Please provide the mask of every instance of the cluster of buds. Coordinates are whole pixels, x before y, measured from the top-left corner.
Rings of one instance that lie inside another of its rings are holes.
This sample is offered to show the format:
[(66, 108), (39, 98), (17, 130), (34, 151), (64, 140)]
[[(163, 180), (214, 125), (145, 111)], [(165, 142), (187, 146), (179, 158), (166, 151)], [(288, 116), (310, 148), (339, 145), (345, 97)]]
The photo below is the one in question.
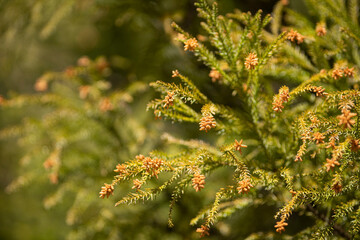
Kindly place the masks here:
[(342, 186), (340, 182), (336, 181), (335, 181), (332, 186), (332, 188), (331, 186), (332, 190), (336, 191), (334, 192), (338, 194), (339, 193), (342, 191)]
[(322, 23), (318, 23), (316, 27), (316, 32), (317, 36), (325, 36), (327, 32), (324, 24)]
[(291, 41), (291, 42), (295, 42), (295, 40), (296, 40), (298, 44), (302, 43), (305, 37), (296, 31), (295, 32), (292, 28), (290, 31), (290, 32), (287, 33), (287, 39)]
[(119, 164), (115, 167), (117, 168), (113, 171), (116, 172), (120, 175), (126, 175), (128, 173), (127, 169), (127, 165), (123, 164)]
[(342, 125), (345, 129), (347, 128), (351, 128), (354, 123), (355, 125), (355, 120), (351, 118), (357, 115), (356, 113), (349, 112), (351, 111), (345, 108), (342, 108), (341, 113), (342, 111), (342, 114), (338, 116), (337, 115), (337, 119), (339, 119), (339, 121), (338, 125)]
[(311, 91), (315, 93), (317, 97), (325, 96), (329, 93), (326, 93), (324, 88), (320, 86), (316, 87), (318, 86), (312, 86), (311, 89)]
[(203, 225), (202, 224), (200, 228), (197, 228), (196, 232), (200, 233), (200, 237), (202, 238), (203, 237), (211, 235), (209, 233), (209, 228), (207, 226)]
[(288, 102), (288, 100), (290, 97), (289, 92), (289, 88), (286, 86), (282, 86), (279, 90), (279, 96), (283, 102)]
[(242, 153), (242, 148), (248, 148), (246, 147), (248, 146), (243, 144), (243, 139), (242, 139), (239, 141), (235, 140), (234, 147), (237, 152), (238, 150), (241, 155)]
[(277, 222), (275, 226), (274, 227), (276, 228), (276, 232), (280, 233), (284, 231), (285, 231), (285, 226), (289, 225), (286, 223), (284, 218), (282, 219), (280, 220), (282, 221)]
[(211, 77), (212, 82), (216, 82), (215, 81), (220, 79), (221, 77), (221, 75), (219, 71), (215, 69), (212, 69), (209, 74), (209, 77)]
[(258, 60), (257, 55), (256, 53), (249, 53), (245, 60), (245, 63), (244, 64), (247, 69), (250, 70), (254, 69), (258, 64)]
[(332, 158), (330, 159), (327, 158), (326, 161), (325, 165), (326, 169), (327, 172), (333, 168), (335, 168), (335, 166), (339, 166), (340, 164), (338, 160), (342, 157), (342, 149), (341, 149), (338, 147), (337, 147), (333, 150), (332, 154)]
[(205, 182), (205, 176), (198, 173), (195, 173), (192, 180), (192, 185), (193, 187), (196, 191), (197, 192), (204, 188)]
[(281, 0), (281, 4), (285, 6), (289, 4), (289, 0)]
[(137, 159), (135, 160), (142, 161), (145, 159), (145, 156), (141, 154), (137, 155), (135, 158)]
[(185, 40), (184, 50), (187, 51), (194, 51), (199, 45), (197, 40), (195, 39), (197, 38), (192, 38), (188, 39), (186, 42)]
[(276, 112), (282, 112), (283, 107), (284, 109), (283, 102), (279, 96), (280, 95), (275, 95), (273, 99), (272, 105), (273, 105), (272, 109)]
[(172, 72), (172, 76), (173, 78), (176, 77), (180, 76), (180, 74), (178, 70), (173, 70)]
[(86, 85), (82, 86), (80, 86), (79, 89), (79, 97), (82, 99), (86, 99), (90, 90), (90, 86)]
[[(164, 161), (158, 158), (151, 159), (150, 157), (145, 157), (142, 159), (143, 165), (143, 166), (146, 170), (149, 174), (150, 173), (157, 178), (160, 171), (160, 167), (164, 164)], [(138, 155), (141, 156), (143, 155)]]
[(58, 173), (57, 172), (53, 172), (48, 175), (49, 179), (52, 184), (57, 184), (58, 182)]
[(211, 128), (215, 128), (216, 126), (216, 122), (212, 114), (210, 113), (207, 114), (201, 118), (199, 125), (200, 125), (200, 131), (206, 131), (206, 132), (210, 130)]
[(174, 92), (167, 92), (167, 97), (166, 95), (164, 100), (161, 101), (164, 103), (163, 107), (165, 108), (169, 108), (168, 107), (173, 105), (174, 98), (173, 98), (175, 94)]
[(346, 67), (343, 71), (344, 71), (344, 75), (347, 77), (353, 77), (355, 72), (354, 67), (350, 68)]
[(350, 141), (351, 145), (351, 151), (356, 152), (360, 149), (360, 147), (359, 143), (360, 141), (357, 139), (358, 140), (354, 139), (353, 139)]
[(91, 59), (90, 61), (89, 57), (85, 56), (80, 57), (77, 61), (77, 65), (82, 67), (86, 67), (90, 65), (91, 63)]
[(56, 165), (56, 160), (53, 158), (50, 157), (48, 158), (44, 161), (43, 165), (45, 169), (51, 169), (52, 167)]
[(343, 70), (341, 69), (334, 69), (332, 72), (332, 78), (334, 78), (336, 80), (343, 77)]
[(332, 72), (332, 78), (334, 78), (336, 80), (343, 77), (344, 76), (349, 77), (353, 77), (355, 72), (354, 67), (350, 68), (347, 67), (343, 69), (337, 68), (339, 69), (334, 69)]
[(336, 140), (338, 140), (338, 136), (336, 135), (332, 135), (334, 136), (330, 136), (328, 146), (327, 144), (326, 148), (330, 148), (335, 149), (336, 147)]
[(39, 92), (46, 91), (48, 88), (48, 81), (46, 79), (45, 75), (43, 76), (38, 79), (37, 80), (34, 86), (34, 89)]
[(56, 166), (59, 166), (60, 160), (60, 153), (59, 149), (55, 149), (50, 155), (44, 162), (43, 165), (46, 170), (47, 168), (47, 170), (56, 168)]
[(113, 185), (110, 185), (105, 183), (103, 187), (101, 187), (101, 191), (99, 192), (100, 196), (99, 197), (104, 199), (106, 195), (107, 199), (110, 195), (113, 195), (114, 188)]
[(315, 143), (318, 144), (324, 143), (325, 136), (321, 133), (319, 132), (315, 132), (313, 135), (313, 140), (317, 142)]
[(109, 98), (104, 98), (100, 101), (99, 106), (100, 111), (105, 112), (109, 111), (113, 109), (113, 106)]
[(243, 193), (247, 194), (253, 186), (250, 181), (251, 180), (247, 178), (243, 180), (238, 182), (238, 186), (239, 185), (237, 188), (239, 194)]
[(273, 104), (273, 108), (272, 109), (277, 112), (282, 112), (283, 107), (284, 109), (283, 103), (288, 101), (290, 97), (289, 92), (289, 88), (286, 86), (284, 86), (279, 89), (279, 94), (274, 96), (272, 106)]
[(327, 157), (325, 165), (327, 173), (330, 169), (335, 168), (336, 164), (338, 167), (340, 164), (336, 158), (334, 158), (328, 159)]

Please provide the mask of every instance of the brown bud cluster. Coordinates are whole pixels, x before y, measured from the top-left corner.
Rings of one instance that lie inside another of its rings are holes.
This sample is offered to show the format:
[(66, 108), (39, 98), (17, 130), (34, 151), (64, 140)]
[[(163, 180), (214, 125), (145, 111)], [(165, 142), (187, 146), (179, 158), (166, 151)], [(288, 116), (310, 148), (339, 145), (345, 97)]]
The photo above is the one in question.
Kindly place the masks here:
[(205, 176), (197, 173), (195, 173), (193, 178), (192, 181), (192, 185), (193, 187), (196, 191), (197, 192), (204, 188), (205, 182)]
[(337, 116), (337, 119), (339, 119), (339, 121), (338, 125), (342, 125), (346, 130), (346, 128), (350, 128), (355, 124), (355, 120), (351, 118), (355, 116), (358, 114), (350, 112), (351, 111), (345, 108), (344, 108), (341, 110), (342, 114), (342, 115)]
[(343, 70), (344, 71), (344, 75), (347, 77), (353, 77), (355, 72), (354, 68), (355, 67), (349, 68), (348, 67)]
[(326, 169), (326, 171), (328, 171), (333, 168), (335, 168), (336, 164), (338, 167), (340, 164), (336, 158), (334, 158), (328, 159), (327, 157), (325, 165)]
[(319, 132), (315, 132), (313, 135), (313, 140), (317, 142), (315, 143), (318, 144), (324, 143), (325, 136), (321, 133)]
[(247, 194), (253, 186), (250, 181), (250, 179), (245, 179), (241, 181), (237, 184), (239, 185), (237, 188), (239, 194), (243, 193)]
[(351, 151), (356, 152), (360, 149), (360, 145), (359, 144), (360, 141), (358, 139), (356, 140), (357, 139), (352, 139), (351, 142)]
[(99, 106), (100, 111), (105, 112), (109, 111), (113, 109), (113, 106), (109, 98), (104, 98), (100, 101)]
[(325, 36), (327, 32), (325, 27), (324, 24), (318, 23), (316, 27), (316, 32), (317, 36)]
[(200, 237), (202, 238), (203, 237), (211, 235), (209, 233), (209, 228), (204, 225), (200, 225), (202, 226), (199, 228), (197, 228), (196, 232), (200, 233)]
[(290, 97), (289, 92), (289, 88), (286, 86), (282, 86), (279, 90), (279, 96), (283, 102), (288, 102), (288, 100)]
[(241, 155), (242, 153), (242, 149), (240, 148), (248, 148), (246, 147), (248, 146), (243, 144), (243, 139), (242, 139), (239, 141), (235, 140), (234, 147), (237, 152), (238, 150)]
[(82, 86), (80, 86), (79, 89), (79, 97), (82, 99), (86, 99), (90, 90), (90, 86), (86, 85)]
[(282, 112), (283, 107), (284, 108), (282, 99), (277, 95), (275, 96), (274, 96), (272, 104), (273, 105), (272, 109), (276, 112)]
[(283, 107), (284, 108), (283, 104), (284, 102), (288, 102), (288, 100), (290, 97), (289, 92), (289, 88), (286, 86), (284, 86), (279, 89), (279, 94), (274, 96), (272, 105), (273, 105), (272, 109), (276, 112), (282, 112)]
[(317, 97), (325, 96), (329, 94), (327, 93), (326, 93), (324, 88), (320, 86), (316, 87), (315, 85), (313, 88), (312, 86), (312, 92), (313, 92), (315, 93)]
[(77, 65), (82, 67), (86, 67), (90, 65), (91, 61), (89, 58), (90, 57), (84, 56), (80, 58), (77, 60)]
[(338, 194), (339, 193), (342, 191), (342, 186), (339, 182), (335, 182), (332, 186), (332, 188), (331, 186), (332, 190), (336, 191), (334, 192)]
[(200, 131), (206, 131), (206, 132), (210, 130), (211, 128), (215, 128), (216, 126), (216, 122), (213, 116), (211, 115), (213, 114), (208, 114), (204, 116), (203, 116), (200, 121), (199, 126), (200, 124)]
[(221, 75), (220, 72), (215, 69), (212, 69), (209, 74), (209, 77), (211, 77), (212, 82), (216, 82), (215, 81), (220, 79)]
[(281, 219), (281, 221), (277, 222), (275, 226), (274, 227), (276, 228), (276, 232), (280, 233), (284, 231), (285, 231), (285, 226), (289, 225), (285, 222), (285, 219)]
[(113, 185), (110, 185), (105, 183), (104, 185), (106, 185), (102, 187), (100, 193), (99, 191), (100, 196), (99, 197), (104, 199), (106, 195), (107, 199), (110, 195), (113, 195), (114, 188)]
[(45, 169), (51, 169), (56, 163), (54, 159), (53, 158), (49, 158), (45, 161), (44, 161), (43, 165)]
[(332, 72), (332, 78), (334, 78), (336, 80), (343, 77), (343, 73), (344, 73), (342, 69), (334, 69)]
[(185, 51), (194, 51), (198, 46), (198, 40), (197, 42), (196, 38), (192, 38), (188, 39), (185, 43), (184, 48)]
[(146, 170), (149, 174), (150, 173), (157, 178), (160, 171), (160, 167), (164, 164), (164, 161), (158, 158), (151, 159), (150, 157), (146, 157), (142, 160), (143, 162), (143, 166)]
[(115, 167), (117, 168), (113, 171), (116, 172), (120, 175), (126, 175), (128, 173), (127, 168), (128, 167), (124, 164), (119, 164)]
[(172, 74), (173, 79), (174, 77), (178, 77), (180, 74), (178, 70), (174, 70), (173, 69)]
[(175, 94), (174, 92), (167, 92), (167, 97), (166, 95), (164, 100), (161, 101), (164, 103), (163, 107), (165, 108), (169, 108), (168, 107), (173, 105), (174, 98), (173, 98)]
[(342, 158), (343, 152), (341, 148), (337, 147), (334, 148), (332, 152), (332, 158), (330, 159), (327, 158), (325, 163), (326, 171), (328, 171), (340, 165), (340, 162), (338, 160)]
[(48, 88), (48, 84), (47, 80), (43, 77), (40, 77), (36, 82), (34, 86), (34, 89), (39, 92), (46, 91)]
[(301, 35), (301, 34), (296, 31), (292, 29), (291, 28), (290, 32), (287, 33), (287, 39), (291, 41), (292, 42), (298, 41), (297, 42), (298, 44), (302, 43), (305, 37)]
[(249, 53), (245, 60), (245, 67), (249, 70), (253, 69), (258, 65), (258, 61), (257, 54), (255, 53)]

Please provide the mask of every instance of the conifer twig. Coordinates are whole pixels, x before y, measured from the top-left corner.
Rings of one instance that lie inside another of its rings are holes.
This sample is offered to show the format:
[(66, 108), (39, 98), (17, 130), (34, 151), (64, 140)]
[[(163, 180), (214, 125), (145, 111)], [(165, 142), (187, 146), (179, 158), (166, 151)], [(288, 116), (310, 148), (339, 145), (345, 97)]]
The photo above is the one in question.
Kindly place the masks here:
[[(310, 211), (319, 219), (325, 222), (330, 225), (332, 224), (330, 220), (331, 219), (327, 219), (324, 214), (321, 213), (315, 208), (310, 204), (308, 204), (307, 203), (306, 208)], [(337, 224), (333, 224), (333, 228), (335, 233), (345, 238), (346, 239), (352, 239), (351, 235), (344, 230), (341, 226)]]

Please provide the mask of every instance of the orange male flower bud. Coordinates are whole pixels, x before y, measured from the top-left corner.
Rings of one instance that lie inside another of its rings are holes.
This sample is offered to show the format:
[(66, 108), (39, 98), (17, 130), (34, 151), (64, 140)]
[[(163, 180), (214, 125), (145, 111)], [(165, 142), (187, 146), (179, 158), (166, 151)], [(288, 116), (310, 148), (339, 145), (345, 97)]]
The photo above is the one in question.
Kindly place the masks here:
[(192, 38), (190, 39), (189, 39), (185, 42), (184, 49), (186, 51), (193, 51), (199, 46), (197, 41), (196, 38)]
[(113, 185), (111, 185), (104, 183), (105, 186), (102, 187), (100, 193), (99, 191), (100, 196), (99, 197), (104, 199), (106, 195), (107, 199), (110, 195), (113, 195), (114, 188)]
[(257, 54), (255, 53), (249, 53), (245, 60), (245, 67), (249, 70), (253, 69), (258, 65), (258, 61)]
[(196, 191), (197, 192), (204, 188), (205, 182), (205, 176), (203, 175), (201, 175), (197, 173), (195, 173), (193, 179), (192, 178), (192, 183), (193, 187)]
[(285, 229), (284, 227), (288, 225), (285, 221), (285, 219), (280, 220), (282, 221), (277, 222), (275, 226), (274, 227), (276, 228), (276, 232), (281, 233), (281, 232), (286, 230)]

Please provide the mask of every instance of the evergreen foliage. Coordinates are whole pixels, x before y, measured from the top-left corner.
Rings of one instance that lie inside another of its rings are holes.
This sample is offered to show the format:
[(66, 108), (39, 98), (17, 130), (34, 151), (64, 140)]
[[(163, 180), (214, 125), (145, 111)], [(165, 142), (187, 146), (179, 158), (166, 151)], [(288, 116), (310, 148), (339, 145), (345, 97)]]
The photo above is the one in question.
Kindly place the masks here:
[(0, 134), (1, 138), (17, 137), (19, 144), (26, 154), (20, 161), (20, 176), (9, 185), (6, 190), (10, 193), (35, 184), (45, 186), (52, 184), (54, 189), (44, 197), (44, 208), (49, 209), (61, 203), (71, 203), (66, 214), (66, 223), (72, 227), (73, 231), (69, 233), (68, 239), (85, 239), (102, 237), (112, 239), (121, 235), (126, 236), (124, 229), (140, 225), (138, 221), (129, 222), (125, 224), (119, 224), (127, 219), (125, 211), (118, 211), (114, 212), (110, 210), (114, 203), (99, 201), (95, 194), (98, 189), (98, 183), (103, 181), (113, 170), (113, 163), (123, 158), (128, 158), (142, 149), (152, 149), (156, 144), (156, 140), (151, 141), (150, 136), (154, 134), (157, 127), (147, 123), (147, 115), (140, 116), (137, 111), (143, 111), (143, 104), (134, 103), (134, 99), (140, 95), (148, 99), (144, 93), (148, 88), (146, 83), (135, 82), (123, 89), (113, 90), (108, 79), (111, 72), (107, 61), (103, 56), (91, 61), (88, 57), (83, 57), (78, 60), (77, 66), (72, 66), (61, 72), (48, 72), (38, 79), (34, 87), (38, 93), (29, 95), (15, 95), (1, 103), (3, 110), (10, 109), (21, 109), (29, 114), (19, 125), (3, 129)]
[[(274, 223), (277, 232), (287, 234), (288, 222), (294, 213), (306, 212), (316, 220), (312, 225), (303, 227), (292, 235), (299, 238), (314, 237), (324, 239), (331, 236), (349, 239), (359, 234), (357, 221), (359, 172), (357, 163), (359, 146), (358, 116), (360, 95), (358, 89), (358, 47), (359, 31), (357, 11), (357, 1), (350, 1), (348, 8), (341, 0), (307, 1), (307, 5), (319, 23), (315, 24), (299, 13), (286, 9), (286, 21), (289, 25), (279, 30), (284, 8), (284, 1), (277, 3), (269, 32), (266, 27), (272, 19), (269, 15), (263, 16), (260, 10), (254, 15), (237, 11), (226, 16), (219, 15), (216, 3), (210, 5), (203, 0), (196, 3), (200, 17), (204, 19), (202, 26), (208, 35), (199, 41), (173, 22), (173, 28), (179, 33), (177, 39), (184, 44), (184, 50), (191, 52), (207, 67), (215, 88), (225, 89), (232, 94), (231, 101), (224, 103), (205, 91), (197, 82), (175, 70), (173, 72), (174, 81), (169, 83), (160, 81), (151, 84), (164, 98), (151, 101), (148, 105), (157, 118), (200, 124), (199, 139), (204, 138), (203, 130), (212, 137), (209, 141), (176, 139), (166, 134), (170, 142), (184, 146), (180, 154), (171, 155), (161, 152), (152, 152), (148, 158), (140, 155), (122, 166), (126, 171), (116, 176), (110, 186), (116, 186), (129, 177), (142, 179), (140, 185), (134, 185), (135, 192), (131, 192), (116, 204), (135, 203), (139, 200), (153, 199), (165, 188), (174, 185), (170, 210), (191, 184), (196, 191), (204, 191), (213, 183), (204, 180), (217, 168), (230, 168), (233, 172), (232, 180), (221, 182), (225, 185), (213, 193), (213, 204), (202, 210), (190, 223), (199, 226), (196, 231), (204, 238), (216, 222), (235, 213), (246, 205), (265, 204), (278, 206), (279, 210), (274, 215), (278, 222)], [(164, 172), (172, 172), (172, 177), (158, 182), (160, 187), (150, 188), (144, 187), (151, 178), (160, 176)], [(250, 237), (261, 239), (263, 233), (254, 234)], [(169, 227), (174, 225), (169, 211)], [(148, 161), (152, 161), (149, 168)]]
[[(178, 34), (176, 38), (184, 47), (184, 51), (194, 55), (209, 73), (208, 82), (202, 82), (177, 70), (172, 71), (172, 81), (157, 81), (150, 84), (162, 97), (148, 102), (147, 110), (153, 111), (156, 119), (170, 120), (176, 125), (185, 126), (180, 137), (163, 132), (161, 137), (156, 133), (164, 130), (149, 130), (158, 125), (145, 117), (141, 118), (138, 112), (142, 102), (132, 102), (147, 90), (147, 84), (135, 82), (120, 90), (112, 89), (107, 78), (110, 72), (107, 61), (101, 57), (93, 61), (87, 58), (80, 58), (77, 65), (59, 73), (47, 73), (37, 80), (35, 88), (40, 94), (13, 96), (0, 102), (2, 108), (29, 108), (33, 105), (42, 106), (39, 116), (26, 119), (21, 125), (1, 130), (1, 138), (18, 136), (20, 145), (28, 151), (21, 162), (22, 175), (6, 188), (11, 192), (25, 186), (47, 180), (58, 186), (45, 200), (45, 206), (49, 208), (57, 204), (67, 195), (72, 195), (73, 205), (67, 212), (67, 223), (76, 226), (69, 239), (87, 239), (105, 235), (109, 238), (126, 238), (126, 225), (121, 223), (122, 212), (112, 209), (127, 209), (121, 205), (143, 203), (167, 195), (169, 199), (168, 227), (173, 227), (178, 224), (174, 219), (177, 205), (191, 192), (201, 198), (211, 198), (211, 204), (200, 209), (190, 222), (200, 237), (231, 237), (231, 231), (224, 231), (220, 222), (233, 219), (248, 208), (275, 207), (271, 221), (272, 229), (259, 229), (244, 237), (248, 239), (356, 239), (360, 234), (359, 184), (360, 180), (359, 160), (360, 146), (359, 120), (360, 110), (359, 103), (360, 31), (357, 0), (305, 0), (311, 18), (286, 7), (287, 1), (279, 1), (272, 16), (263, 14), (261, 10), (253, 14), (236, 11), (225, 16), (219, 14), (217, 4), (199, 0), (196, 5), (206, 36), (192, 36), (175, 23), (171, 25)], [(192, 126), (198, 128), (195, 139), (187, 139)], [(100, 200), (89, 196), (99, 190), (99, 182), (106, 182), (99, 191)], [(90, 208), (99, 213), (96, 217), (86, 213)], [(161, 140), (167, 142), (164, 148), (156, 144)], [(219, 179), (211, 178), (219, 172), (224, 173)], [(108, 177), (113, 170), (116, 174), (111, 182)], [(302, 221), (310, 220), (295, 227), (297, 220)], [(267, 216), (256, 216), (265, 221)], [(132, 189), (127, 188), (130, 181)]]

